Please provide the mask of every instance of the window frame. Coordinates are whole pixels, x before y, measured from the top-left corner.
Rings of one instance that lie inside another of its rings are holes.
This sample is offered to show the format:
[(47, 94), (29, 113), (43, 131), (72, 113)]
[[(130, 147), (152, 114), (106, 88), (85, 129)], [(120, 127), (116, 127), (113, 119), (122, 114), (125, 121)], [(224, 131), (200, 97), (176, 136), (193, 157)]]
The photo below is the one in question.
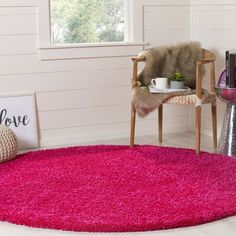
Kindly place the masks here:
[(52, 44), (51, 39), (51, 30), (50, 7), (50, 0), (39, 0), (38, 13), (38, 48), (40, 52), (40, 60), (54, 60), (67, 59), (88, 58), (111, 57), (136, 55), (138, 51), (142, 50), (144, 45), (147, 45), (143, 41), (142, 23), (138, 26), (135, 22), (140, 23), (140, 21), (136, 21), (133, 19), (142, 19), (142, 13), (143, 15), (142, 7), (137, 0), (125, 0), (125, 16), (126, 20), (125, 35), (125, 41), (123, 42), (92, 43), (65, 44), (61, 45), (56, 45)]

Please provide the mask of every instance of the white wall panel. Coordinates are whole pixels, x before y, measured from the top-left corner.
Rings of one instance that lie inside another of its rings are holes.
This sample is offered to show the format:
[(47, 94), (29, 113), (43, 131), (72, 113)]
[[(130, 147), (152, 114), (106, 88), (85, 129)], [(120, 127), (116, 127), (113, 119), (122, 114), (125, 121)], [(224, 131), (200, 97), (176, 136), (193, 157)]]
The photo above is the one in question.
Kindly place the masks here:
[[(18, 16), (11, 17), (7, 15), (0, 15), (0, 35), (5, 35), (28, 34), (35, 34), (36, 32), (36, 26), (35, 17), (34, 15)], [(7, 24), (5, 23), (8, 22)]]
[(49, 129), (68, 128), (80, 126), (89, 126), (109, 123), (118, 122), (125, 122), (130, 111), (130, 107), (127, 103), (127, 105), (115, 105), (115, 110), (113, 106), (96, 107), (89, 108), (89, 107), (81, 109), (58, 110), (54, 110), (45, 112), (39, 112), (39, 120), (40, 128), (43, 130)]
[(230, 5), (235, 4), (235, 0), (193, 0), (191, 1), (192, 5), (213, 5), (211, 6), (220, 5)]
[(5, 7), (15, 7), (30, 6), (37, 6), (38, 2), (38, 0), (1, 0), (0, 3), (0, 7), (4, 6)]
[(230, 6), (224, 5), (226, 6), (222, 6), (216, 5), (218, 6), (194, 6), (193, 8), (192, 23), (192, 29), (200, 29), (198, 28), (205, 29), (213, 30), (217, 29), (228, 30), (236, 29), (235, 15), (236, 7), (235, 5)]
[(0, 56), (3, 55), (11, 55), (22, 54), (20, 55), (29, 54), (35, 54), (37, 46), (37, 35), (35, 34), (26, 34), (21, 35), (0, 35)]
[[(8, 55), (4, 57), (0, 57), (0, 63), (2, 67), (0, 71), (0, 75), (12, 74), (35, 73), (56, 72), (60, 72), (80, 70), (98, 70), (110, 68), (111, 69), (130, 68), (131, 64), (130, 57), (105, 58), (97, 59), (93, 59), (67, 60), (45, 61), (41, 61), (37, 52), (33, 55)], [(93, 75), (96, 76), (96, 74)]]
[(148, 46), (149, 48), (154, 47), (159, 45), (174, 44), (178, 42), (189, 41), (189, 29), (169, 29), (168, 31), (160, 32), (159, 30), (153, 31), (144, 31), (145, 39), (148, 43)]
[[(118, 122), (127, 122), (129, 116), (130, 110), (130, 104), (123, 104), (119, 105), (115, 105), (90, 107), (84, 107), (79, 109), (57, 110), (44, 111), (39, 113), (39, 120), (40, 128), (44, 130), (49, 129), (67, 128), (79, 126), (88, 126), (102, 124)], [(180, 117), (184, 117), (188, 114), (188, 110), (184, 109), (179, 109), (183, 112), (173, 112), (175, 113), (174, 117), (171, 111), (171, 117), (175, 118)], [(147, 119), (156, 117), (156, 113), (151, 113), (147, 118)], [(168, 111), (165, 115), (165, 117), (168, 117)], [(169, 124), (164, 121), (166, 126)]]
[[(144, 9), (144, 29), (147, 30), (159, 30), (180, 29), (189, 29), (190, 25), (189, 18), (190, 20), (190, 7), (188, 6), (145, 6)], [(167, 15), (171, 16), (172, 17), (167, 17)]]
[[(35, 7), (29, 6), (31, 7), (25, 6), (19, 6), (13, 7), (15, 6), (9, 7), (5, 7), (0, 5), (0, 15), (8, 15), (13, 17), (14, 16), (20, 16), (20, 15), (24, 17), (28, 15), (36, 15), (37, 13), (37, 8)], [(11, 2), (10, 0), (9, 2)]]
[(36, 17), (36, 9), (33, 7), (20, 7), (16, 8), (8, 7), (0, 7), (0, 35), (7, 35), (28, 34), (36, 34), (37, 32)]
[(176, 6), (178, 5), (170, 6), (157, 5), (153, 6), (144, 6), (144, 41), (149, 43), (148, 47), (154, 47), (159, 45), (172, 44), (177, 42), (188, 41), (190, 38), (190, 6)]
[[(232, 1), (215, 0), (197, 1), (193, 0), (192, 3), (192, 27), (191, 38), (198, 41), (202, 42), (203, 47), (208, 48), (214, 52), (217, 58), (216, 63), (216, 80), (225, 67), (225, 50), (236, 49), (235, 39), (236, 37), (236, 1), (232, 0)], [(202, 119), (202, 132), (206, 134), (211, 134), (211, 114), (209, 106), (204, 106), (203, 110)], [(218, 101), (218, 133), (220, 133), (225, 107), (225, 105)], [(192, 123), (194, 123), (194, 116), (192, 116)]]
[[(41, 130), (40, 134), (41, 138), (41, 142), (42, 146), (56, 146), (60, 145), (64, 146), (66, 144), (76, 145), (79, 143), (88, 142), (92, 142), (95, 140), (110, 140), (129, 136), (129, 122), (116, 122), (104, 124), (100, 124), (91, 126), (79, 126), (70, 128)], [(185, 116), (175, 117), (166, 117), (163, 127), (165, 129), (165, 133), (178, 132), (183, 132), (188, 131), (188, 128), (183, 121), (185, 118)], [(136, 123), (136, 136), (149, 135), (157, 135), (156, 119), (139, 119)], [(127, 137), (127, 142), (123, 144), (128, 144), (129, 140)], [(165, 139), (165, 134), (162, 138)], [(156, 142), (158, 145), (157, 137)], [(178, 124), (176, 127), (176, 122)]]
[(45, 73), (14, 74), (8, 75), (0, 75), (0, 81), (4, 81), (0, 89), (2, 91), (8, 92), (10, 93), (19, 90), (30, 91), (45, 92), (60, 91), (82, 89), (98, 89), (106, 87), (110, 88), (115, 87), (126, 86), (130, 86), (130, 75), (131, 73), (130, 68), (117, 68), (119, 69), (89, 70), (79, 70), (60, 72), (55, 71), (50, 73), (45, 72)]
[(216, 49), (229, 48), (234, 49), (236, 48), (235, 39), (234, 35), (236, 35), (236, 29), (223, 30), (221, 29), (210, 30), (208, 29), (200, 28), (198, 29), (193, 29), (192, 34), (192, 38), (195, 39), (201, 40), (205, 39), (204, 42), (204, 46), (210, 48), (218, 48)]
[(97, 107), (101, 106), (114, 105), (114, 106), (122, 104), (127, 104), (127, 101), (129, 101), (131, 96), (130, 87), (121, 87), (101, 88), (97, 89), (97, 88), (92, 87), (87, 89), (74, 90), (58, 91), (43, 93), (37, 93), (37, 101), (39, 113), (41, 111), (60, 110), (64, 110), (89, 107)]

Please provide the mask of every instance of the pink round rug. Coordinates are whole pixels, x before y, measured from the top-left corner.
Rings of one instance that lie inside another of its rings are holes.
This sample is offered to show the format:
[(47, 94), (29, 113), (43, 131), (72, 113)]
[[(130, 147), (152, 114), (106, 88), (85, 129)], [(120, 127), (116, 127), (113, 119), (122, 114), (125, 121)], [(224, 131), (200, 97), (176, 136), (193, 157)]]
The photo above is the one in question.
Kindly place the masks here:
[(107, 232), (138, 231), (164, 229), (195, 225), (216, 220), (236, 214), (236, 159), (207, 153), (196, 156), (194, 150), (148, 146), (137, 146), (133, 148), (126, 146), (109, 146), (95, 146), (77, 147), (49, 150), (31, 152), (19, 155), (17, 159), (4, 163), (0, 165), (0, 220), (35, 227), (80, 231)]

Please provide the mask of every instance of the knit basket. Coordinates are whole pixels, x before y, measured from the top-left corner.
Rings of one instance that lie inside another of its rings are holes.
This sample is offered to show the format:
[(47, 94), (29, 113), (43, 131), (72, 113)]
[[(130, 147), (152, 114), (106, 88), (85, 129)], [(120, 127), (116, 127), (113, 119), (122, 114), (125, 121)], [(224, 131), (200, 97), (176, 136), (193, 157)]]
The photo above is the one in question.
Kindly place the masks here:
[(17, 139), (15, 134), (11, 129), (6, 126), (0, 124), (0, 163), (5, 161), (10, 160), (16, 157), (17, 151)]

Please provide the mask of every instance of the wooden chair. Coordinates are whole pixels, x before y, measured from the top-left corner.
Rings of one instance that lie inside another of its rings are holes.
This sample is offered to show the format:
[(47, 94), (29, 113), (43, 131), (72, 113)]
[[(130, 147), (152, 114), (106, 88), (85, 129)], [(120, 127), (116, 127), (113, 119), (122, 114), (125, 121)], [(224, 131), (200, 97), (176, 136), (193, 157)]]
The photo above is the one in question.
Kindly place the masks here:
[[(201, 125), (201, 105), (209, 103), (211, 104), (212, 119), (213, 137), (213, 145), (216, 150), (217, 146), (217, 120), (215, 86), (215, 55), (208, 50), (202, 48), (203, 52), (203, 59), (196, 61), (196, 94), (179, 96), (172, 97), (163, 103), (169, 104), (195, 104), (195, 130), (196, 134), (195, 138), (196, 152), (198, 155), (200, 152), (200, 145), (201, 141), (200, 137)], [(210, 93), (206, 94), (202, 94), (202, 87), (201, 68), (202, 65), (210, 63)], [(132, 57), (133, 65), (132, 88), (137, 87), (138, 71), (138, 62), (145, 62), (145, 57)], [(136, 111), (134, 106), (131, 101), (131, 115), (130, 138), (130, 146), (134, 146), (135, 132), (135, 127)], [(159, 142), (162, 143), (163, 121), (163, 104), (158, 108), (158, 132), (159, 130), (158, 136)], [(196, 105), (196, 101), (199, 103), (200, 100), (200, 104)]]

